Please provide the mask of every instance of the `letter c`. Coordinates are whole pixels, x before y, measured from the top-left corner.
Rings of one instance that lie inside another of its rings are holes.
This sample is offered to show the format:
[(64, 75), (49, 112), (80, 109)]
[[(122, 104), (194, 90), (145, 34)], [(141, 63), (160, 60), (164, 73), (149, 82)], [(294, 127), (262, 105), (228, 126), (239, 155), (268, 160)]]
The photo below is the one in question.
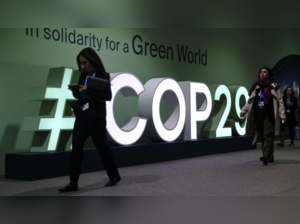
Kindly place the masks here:
[(112, 97), (111, 101), (106, 101), (107, 109), (107, 130), (109, 135), (108, 138), (109, 142), (116, 143), (120, 145), (130, 145), (135, 143), (142, 135), (146, 127), (147, 119), (138, 117), (132, 117), (130, 121), (124, 126), (120, 128), (116, 122), (113, 109), (115, 97), (119, 90), (124, 97), (131, 96), (137, 96), (145, 90), (143, 85), (137, 77), (132, 74), (128, 73), (114, 73), (110, 74), (111, 78), (111, 83)]

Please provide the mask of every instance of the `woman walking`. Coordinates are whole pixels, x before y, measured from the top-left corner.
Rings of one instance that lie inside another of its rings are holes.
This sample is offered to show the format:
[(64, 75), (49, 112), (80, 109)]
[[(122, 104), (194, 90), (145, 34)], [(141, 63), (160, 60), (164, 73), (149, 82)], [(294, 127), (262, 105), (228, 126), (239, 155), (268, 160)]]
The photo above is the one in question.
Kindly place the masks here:
[(278, 83), (273, 77), (272, 71), (269, 67), (263, 66), (259, 71), (259, 79), (255, 81), (251, 88), (249, 92), (249, 97), (239, 116), (244, 117), (247, 113), (247, 131), (252, 132), (257, 131), (261, 139), (262, 143), (262, 147), (263, 155), (260, 159), (266, 166), (269, 163), (274, 162), (274, 135), (278, 135), (280, 127), (280, 122), (285, 121), (285, 112), (282, 98)]
[[(100, 58), (92, 48), (85, 48), (78, 54), (77, 59), (78, 68), (81, 73), (78, 83), (78, 87), (74, 89), (72, 85), (69, 85), (69, 90), (73, 91), (73, 96), (79, 100), (72, 103), (72, 108), (75, 114), (76, 118), (74, 126), (72, 142), (71, 167), (70, 174), (70, 183), (66, 186), (58, 190), (62, 192), (78, 191), (78, 182), (80, 174), (83, 157), (83, 150), (84, 144), (88, 137), (91, 136), (109, 178), (109, 180), (105, 186), (107, 187), (116, 185), (121, 179), (112, 155), (111, 150), (106, 141), (106, 106), (105, 101), (111, 100), (110, 76), (105, 70)], [(102, 80), (106, 80), (106, 85), (104, 89), (87, 87), (87, 82), (89, 77), (101, 78)]]
[(281, 129), (280, 138), (281, 142), (276, 145), (278, 145), (282, 147), (284, 146), (284, 142), (286, 126), (289, 130), (291, 140), (289, 146), (294, 146), (294, 128), (297, 124), (295, 111), (298, 109), (298, 101), (296, 97), (294, 96), (294, 92), (292, 88), (291, 87), (287, 87), (284, 92), (283, 101), (285, 108), (286, 119), (286, 123), (282, 123), (281, 125)]

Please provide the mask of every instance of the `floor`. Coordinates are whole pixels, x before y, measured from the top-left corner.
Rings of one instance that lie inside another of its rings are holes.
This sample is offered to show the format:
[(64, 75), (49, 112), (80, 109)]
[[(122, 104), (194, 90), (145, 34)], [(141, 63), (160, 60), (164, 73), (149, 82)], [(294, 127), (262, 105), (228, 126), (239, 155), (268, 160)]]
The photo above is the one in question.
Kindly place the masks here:
[(2, 176), (0, 179), (0, 196), (187, 196), (286, 196), (300, 196), (300, 142), (296, 140), (295, 147), (278, 147), (275, 142), (275, 162), (266, 166), (259, 161), (261, 154), (260, 144), (257, 145), (257, 149), (237, 152), (205, 156), (160, 163), (121, 168), (119, 169), (122, 179), (117, 186), (106, 188), (102, 186), (108, 181), (105, 171), (82, 174), (80, 178), (79, 187), (79, 191), (61, 194), (56, 190), (68, 183), (68, 177), (62, 177), (29, 182), (25, 181), (7, 180)]

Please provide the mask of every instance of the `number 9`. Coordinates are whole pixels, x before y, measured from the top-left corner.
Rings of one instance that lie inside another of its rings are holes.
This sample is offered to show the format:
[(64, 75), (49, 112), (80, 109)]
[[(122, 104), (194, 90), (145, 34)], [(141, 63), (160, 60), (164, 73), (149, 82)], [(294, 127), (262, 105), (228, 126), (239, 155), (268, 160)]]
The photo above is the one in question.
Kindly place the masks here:
[[(248, 99), (249, 98), (247, 89), (245, 87), (241, 86), (231, 86), (229, 87), (228, 87), (231, 93), (232, 98), (232, 102), (234, 102), (232, 105), (231, 112), (229, 116), (229, 118), (234, 119), (234, 121), (232, 124), (232, 132), (233, 136), (241, 135), (241, 136), (246, 134), (246, 128), (247, 120), (246, 116), (242, 118), (240, 116), (241, 111), (240, 102), (241, 97), (244, 96), (245, 100), (246, 103)], [(240, 123), (242, 119), (243, 121), (244, 122)]]

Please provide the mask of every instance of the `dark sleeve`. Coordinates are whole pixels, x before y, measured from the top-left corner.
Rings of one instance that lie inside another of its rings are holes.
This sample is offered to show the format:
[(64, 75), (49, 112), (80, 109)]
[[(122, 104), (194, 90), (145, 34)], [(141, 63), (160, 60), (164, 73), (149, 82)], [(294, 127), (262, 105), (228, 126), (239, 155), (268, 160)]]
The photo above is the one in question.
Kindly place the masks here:
[(283, 102), (285, 109), (287, 108), (286, 99), (285, 97), (282, 97)]
[(79, 99), (79, 90), (77, 89), (78, 90), (74, 90), (73, 93), (74, 98)]
[[(78, 88), (77, 90), (73, 91), (73, 94), (74, 98), (79, 99), (80, 95)], [(78, 85), (82, 85), (83, 83), (84, 75), (81, 73), (78, 83)]]
[(109, 75), (108, 73), (104, 73), (104, 77), (100, 77), (105, 79), (109, 82), (107, 82), (107, 87), (104, 91), (97, 89), (87, 88), (86, 91), (84, 91), (85, 98), (89, 101), (110, 101), (112, 97), (111, 89), (111, 85)]
[(293, 102), (293, 106), (292, 106), (294, 110), (297, 110), (298, 108), (298, 102), (297, 98), (294, 98)]

